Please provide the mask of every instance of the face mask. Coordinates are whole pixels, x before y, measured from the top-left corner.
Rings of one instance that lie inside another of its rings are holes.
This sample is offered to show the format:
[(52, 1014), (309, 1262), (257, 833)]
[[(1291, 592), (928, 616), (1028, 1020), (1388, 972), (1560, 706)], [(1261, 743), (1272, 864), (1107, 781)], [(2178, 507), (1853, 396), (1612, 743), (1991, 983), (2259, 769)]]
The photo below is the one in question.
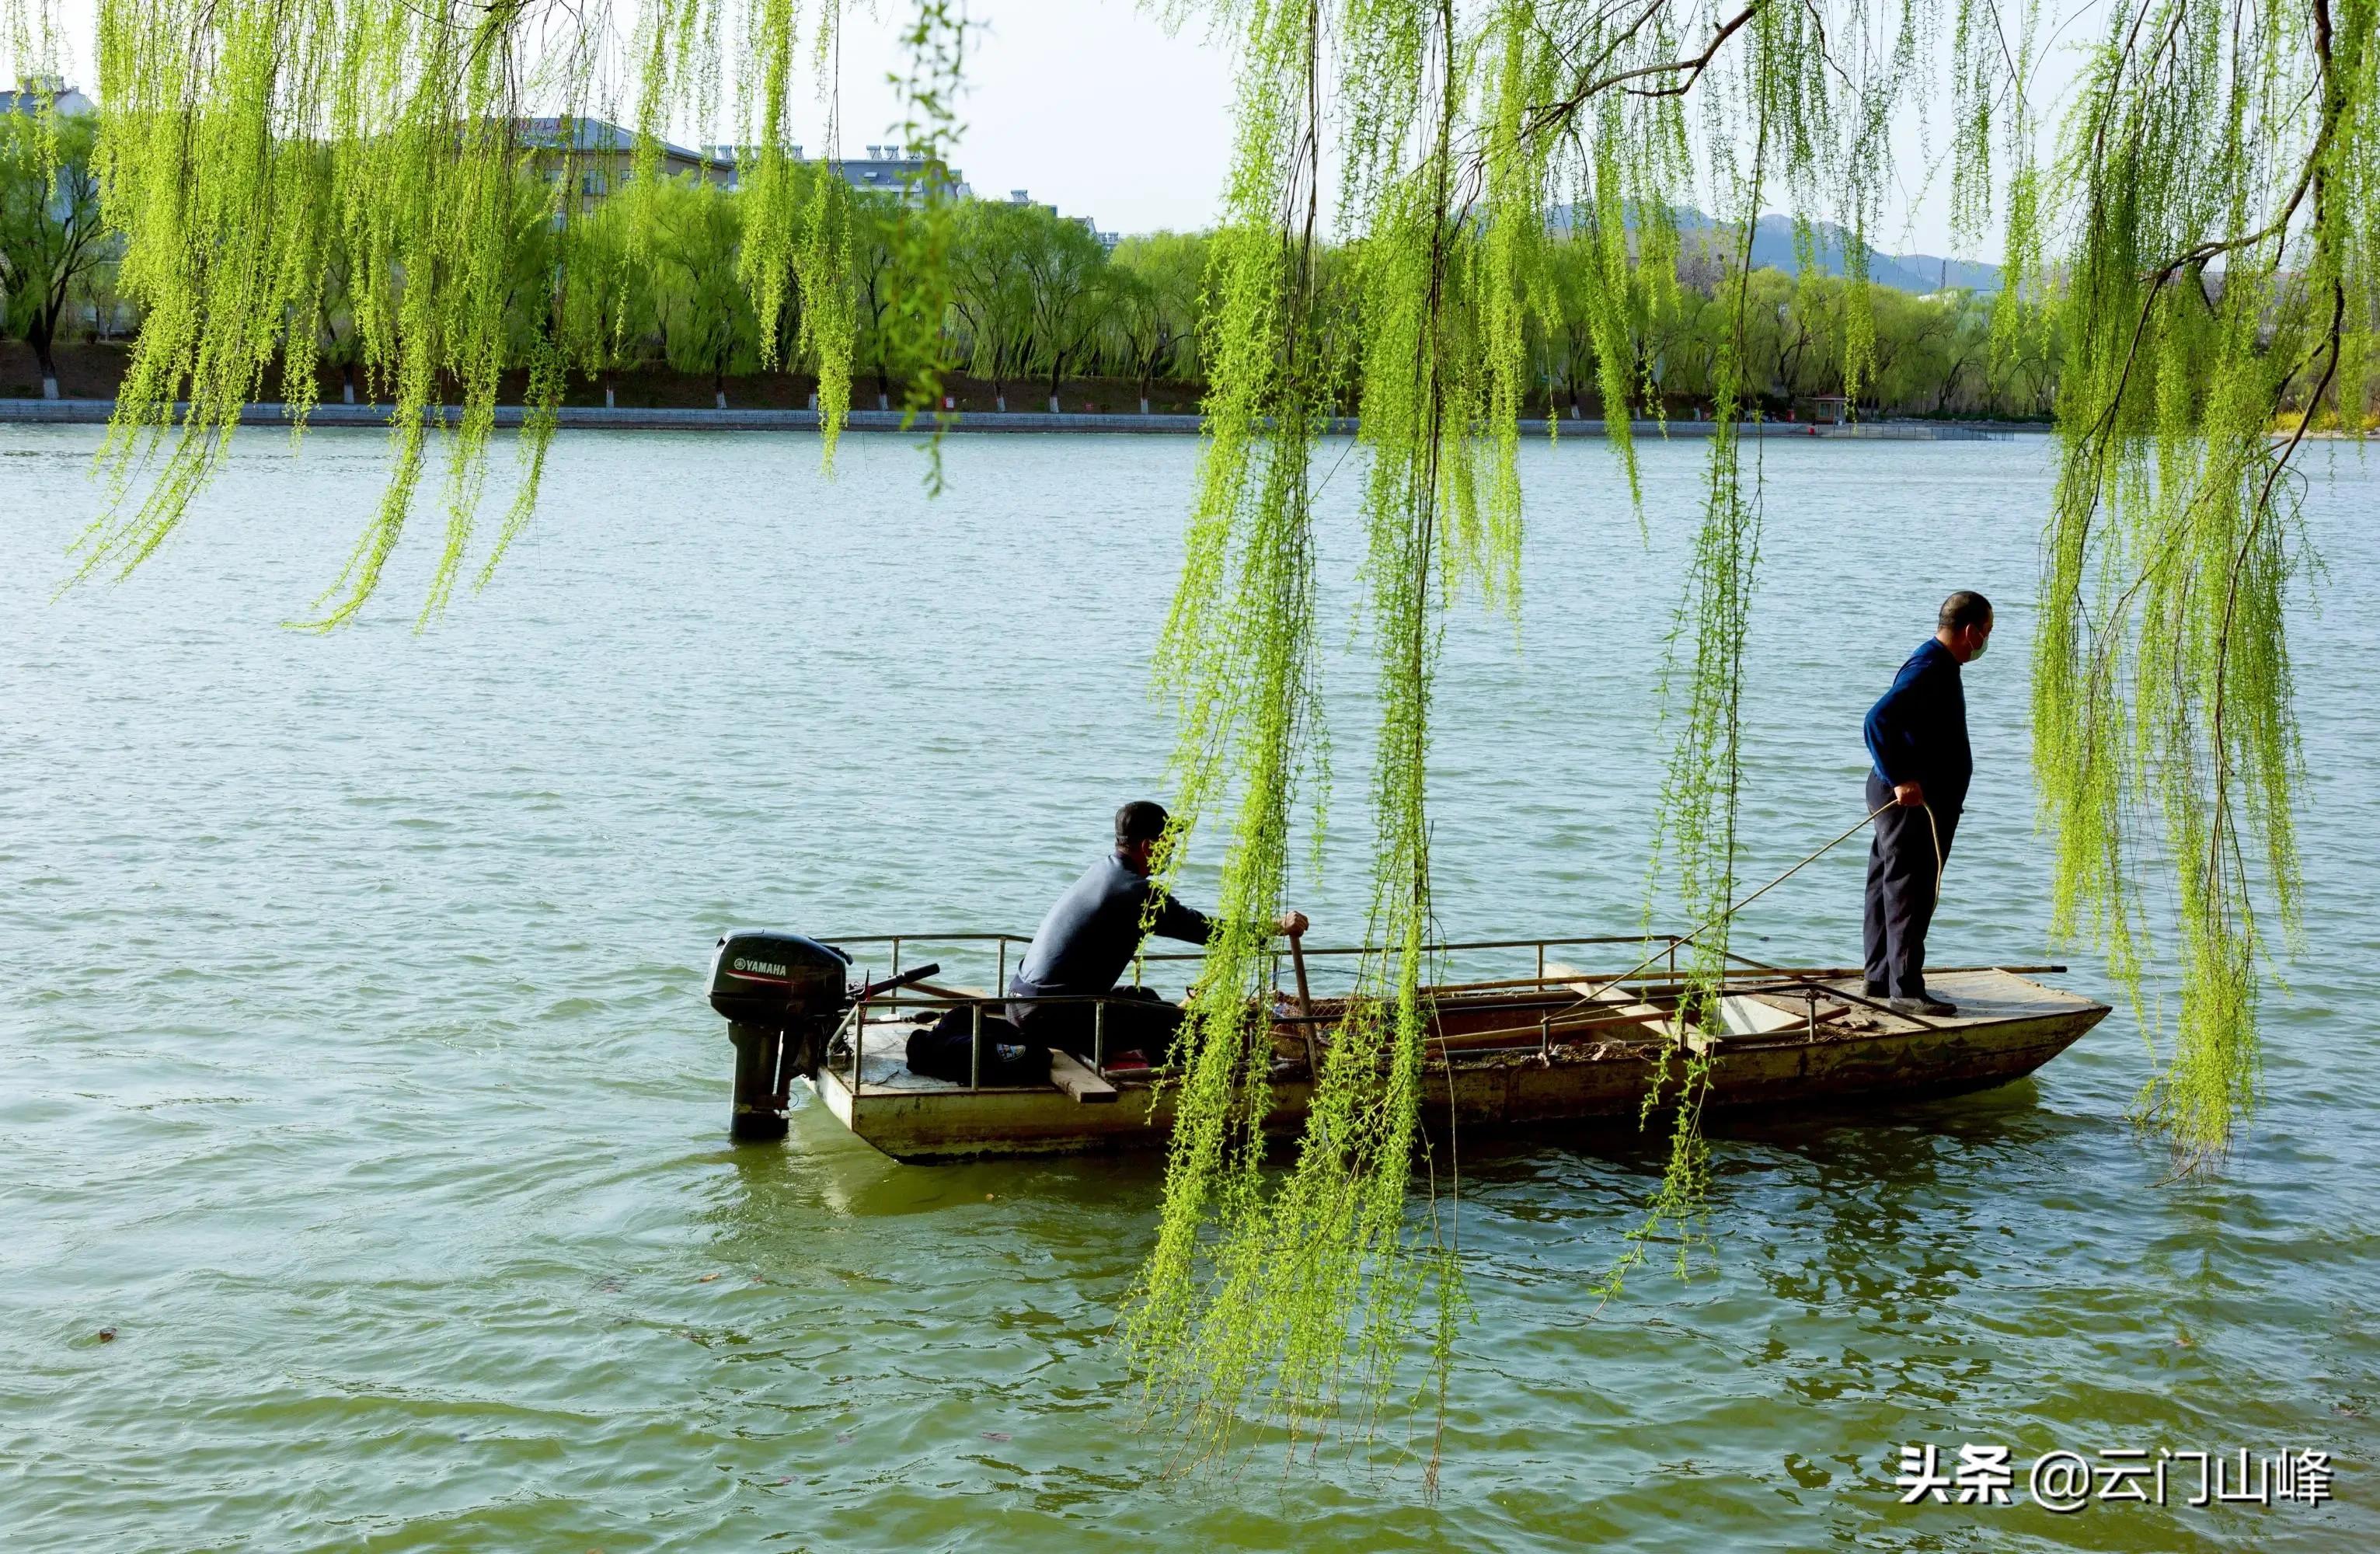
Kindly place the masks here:
[(1979, 640), (1971, 657), (1969, 662), (1983, 657), (1987, 650), (1989, 637), (1986, 637)]

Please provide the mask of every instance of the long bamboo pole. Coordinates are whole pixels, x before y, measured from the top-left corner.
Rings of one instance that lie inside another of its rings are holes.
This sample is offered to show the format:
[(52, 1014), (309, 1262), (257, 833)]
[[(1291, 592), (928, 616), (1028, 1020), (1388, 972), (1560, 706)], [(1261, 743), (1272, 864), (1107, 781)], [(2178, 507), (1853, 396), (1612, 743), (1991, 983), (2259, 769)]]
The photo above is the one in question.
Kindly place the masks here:
[(1301, 1021), (1300, 1027), (1310, 1080), (1318, 1083), (1320, 1077), (1317, 1029), (1313, 1017), (1312, 999), (1302, 941), (1302, 932), (1288, 935), (1297, 993), (1297, 1007)]

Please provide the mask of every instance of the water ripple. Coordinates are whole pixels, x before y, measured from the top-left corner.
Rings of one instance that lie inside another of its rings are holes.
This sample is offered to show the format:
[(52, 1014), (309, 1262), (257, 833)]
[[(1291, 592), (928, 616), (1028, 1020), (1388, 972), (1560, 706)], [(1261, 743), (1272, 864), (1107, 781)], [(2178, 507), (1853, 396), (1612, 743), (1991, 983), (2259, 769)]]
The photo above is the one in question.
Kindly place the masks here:
[[(1590, 1294), (1658, 1175), (1658, 1140), (1465, 1144), (1462, 1243), (1479, 1319), (1463, 1336), (1433, 1507), (1405, 1433), (1290, 1471), (1272, 1436), (1231, 1477), (1165, 1481), (1167, 1444), (1132, 1413), (1108, 1328), (1151, 1231), (1160, 1169), (1148, 1159), (895, 1167), (804, 1106), (783, 1148), (723, 1144), (725, 1046), (698, 997), (710, 941), (723, 926), (1028, 928), (1125, 795), (1160, 789), (1168, 735), (1144, 690), (1196, 449), (1166, 439), (979, 439), (951, 446), (952, 495), (929, 506), (905, 443), (856, 439), (828, 487), (798, 442), (695, 435), (561, 438), (541, 516), (492, 587), (425, 634), (408, 629), (433, 546), (409, 544), (359, 628), (320, 639), (279, 629), (335, 572), (383, 465), (375, 434), (243, 435), (179, 538), (132, 581), (46, 601), (99, 494), (83, 480), (95, 431), (6, 428), (14, 521), (0, 527), (0, 1538), (10, 1549), (832, 1548), (2334, 1548), (2379, 1543), (2380, 1230), (2374, 1227), (2374, 861), (2380, 808), (2355, 757), (2371, 723), (2374, 479), (2345, 455), (2307, 511), (2333, 581), (2296, 640), (2307, 742), (2307, 946), (2269, 1005), (2268, 1104), (2223, 1177), (2180, 1184), (2124, 1120), (2150, 1059), (2128, 1012), (2028, 1083), (1892, 1113), (1732, 1124), (1718, 1145), (1711, 1257), (1683, 1286), (1651, 1267), (1611, 1305)], [(2045, 957), (2047, 876), (2027, 776), (2025, 645), (2047, 453), (2024, 443), (1773, 447), (1751, 698), (1747, 877), (1779, 868), (1857, 813), (1860, 713), (1953, 584), (2001, 600), (2007, 641), (1969, 677), (1981, 767), (1939, 932), (1958, 958)], [(1442, 919), (1459, 936), (1633, 923), (1658, 771), (1658, 661), (1694, 504), (1698, 450), (1647, 446), (1645, 542), (1597, 446), (1529, 447), (1531, 582), (1518, 626), (1463, 614), (1448, 635), (1432, 784)], [(2341, 1499), (2321, 1510), (1900, 1507), (1892, 1482), (1901, 1442), (2333, 1450)], [(1322, 872), (1295, 890), (1330, 938), (1361, 921), (1368, 671), (1336, 652), (1323, 669), (1340, 786)], [(1856, 939), (1860, 860), (1845, 849), (1767, 897), (1744, 932), (1769, 955), (1842, 960)], [(1330, 488), (1322, 614), (1335, 645), (1354, 615), (1353, 480)]]

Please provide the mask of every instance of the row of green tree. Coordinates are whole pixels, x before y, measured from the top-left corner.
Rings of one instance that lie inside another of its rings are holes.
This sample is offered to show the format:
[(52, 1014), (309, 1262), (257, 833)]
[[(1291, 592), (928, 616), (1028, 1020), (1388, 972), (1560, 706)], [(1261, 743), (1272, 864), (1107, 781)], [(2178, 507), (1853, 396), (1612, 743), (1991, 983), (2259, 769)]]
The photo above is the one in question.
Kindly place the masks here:
[[(724, 406), (729, 380), (773, 369), (801, 378), (817, 370), (803, 331), (802, 289), (789, 274), (775, 340), (761, 339), (742, 255), (743, 210), (737, 191), (687, 176), (605, 199), (578, 191), (606, 186), (527, 158), (522, 164), (504, 330), (514, 367), (526, 368), (542, 343), (558, 343), (571, 369), (611, 392), (617, 378), (654, 365), (708, 378)], [(1130, 386), (1144, 411), (1158, 382), (1194, 394), (1206, 376), (1201, 308), (1208, 240), (1165, 231), (1105, 247), (1087, 225), (1034, 203), (967, 200), (951, 218), (950, 358), (1007, 410), (1013, 391), (1056, 409), (1065, 382), (1095, 378)], [(1742, 348), (1753, 385), (1772, 415), (1850, 390), (1865, 414), (2035, 418), (2050, 411), (2061, 352), (2048, 309), (1995, 326), (1993, 297), (1961, 289), (1924, 297), (1811, 272), (1757, 272)], [(30, 115), (0, 116), (0, 271), (8, 332), (30, 343), (52, 385), (59, 340), (138, 327), (115, 297), (89, 119), (43, 127)], [(1677, 285), (1645, 289), (1621, 375), (1646, 408), (1682, 415), (1709, 399), (1712, 368), (1734, 318), (1716, 298), (1720, 265), (1706, 251), (1682, 262)], [(894, 197), (861, 193), (853, 199), (847, 256), (857, 402), (896, 406), (903, 376), (893, 322), (898, 257), (913, 209)], [(1543, 414), (1575, 418), (1603, 413), (1586, 293), (1601, 273), (1583, 246), (1553, 243), (1529, 333)], [(377, 396), (393, 364), (367, 359), (361, 317), (398, 307), (405, 278), (358, 261), (333, 238), (321, 308), (285, 353), (331, 370), (350, 398)], [(1330, 308), (1345, 255), (1327, 254), (1319, 292)], [(1855, 334), (1873, 331), (1855, 385), (1848, 382)], [(1852, 284), (1866, 286), (1865, 319), (1851, 305)]]

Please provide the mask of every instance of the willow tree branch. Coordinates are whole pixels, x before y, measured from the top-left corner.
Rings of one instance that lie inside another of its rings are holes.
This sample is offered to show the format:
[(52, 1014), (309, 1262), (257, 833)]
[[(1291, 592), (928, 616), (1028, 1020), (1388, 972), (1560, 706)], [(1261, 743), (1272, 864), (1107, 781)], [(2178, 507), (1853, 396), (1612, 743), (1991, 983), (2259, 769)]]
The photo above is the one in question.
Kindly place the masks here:
[[(2232, 238), (2202, 242), (2178, 254), (2143, 278), (2146, 289), (2118, 382), (2087, 436), (2104, 445), (2113, 440), (2113, 428), (2140, 355), (2160, 294), (2184, 268), (2277, 238), (2286, 242), (2288, 227), (2311, 190), (2321, 206), (2321, 167), (2332, 137), (2345, 111), (2343, 94), (2331, 93), (2325, 84), (2326, 107), (2292, 191), (2272, 221), (2255, 232)], [(2327, 0), (2315, 0), (2316, 52), (2328, 82), (2331, 25)], [(2169, 30), (2161, 48), (2170, 45), (2174, 34)]]
[[(1632, 95), (1652, 98), (1682, 96), (1692, 89), (1729, 39), (1765, 8), (1769, 0), (1752, 0), (1742, 10), (1719, 26), (1705, 52), (1695, 56), (1610, 73), (1582, 81), (1566, 99), (1530, 109), (1524, 132), (1536, 134), (1552, 125), (1567, 121), (1590, 99), (1615, 87), (1626, 88), (1631, 82), (1660, 77), (1682, 75), (1684, 79), (1656, 89), (1630, 89)], [(1654, 12), (1650, 7), (1636, 24), (1639, 30)]]
[[(2231, 565), (2217, 648), (2210, 741), (2216, 769), (2214, 821), (2210, 847), (2219, 849), (2228, 811), (2228, 749), (2223, 730), (2227, 710), (2228, 663), (2241, 581), (2252, 545), (2272, 511), (2274, 487), (2301, 445), (2338, 372), (2343, 353), (2347, 299), (2344, 281), (2335, 267), (2327, 279), (2333, 304), (2326, 334), (2326, 360), (2286, 444), (2270, 461), (2251, 513), (2249, 526)], [(2324, 123), (2301, 186), (2289, 203), (2291, 211), (2310, 187), (2314, 203), (2317, 256), (2330, 197), (2328, 179), (2322, 166), (2322, 152), (2334, 125), (2347, 111), (2349, 94), (2337, 74), (2330, 0), (2313, 0), (2313, 44), (2325, 102)], [(2220, 854), (2209, 857), (2210, 871), (2216, 868)]]

